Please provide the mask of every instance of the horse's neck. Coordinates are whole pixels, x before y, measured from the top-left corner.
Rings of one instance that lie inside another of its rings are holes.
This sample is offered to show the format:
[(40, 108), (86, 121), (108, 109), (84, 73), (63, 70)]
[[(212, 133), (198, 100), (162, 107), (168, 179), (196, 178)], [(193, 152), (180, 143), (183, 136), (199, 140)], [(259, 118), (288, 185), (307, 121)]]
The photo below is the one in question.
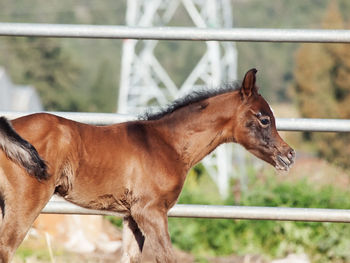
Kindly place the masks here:
[(203, 110), (199, 104), (197, 109), (193, 108), (194, 106), (188, 106), (182, 109), (176, 111), (171, 114), (172, 115), (160, 120), (161, 126), (166, 135), (166, 139), (176, 150), (182, 158), (185, 164), (189, 167), (191, 167), (202, 159), (220, 144), (227, 141), (231, 141), (232, 133), (231, 125), (235, 122), (234, 117), (235, 115), (236, 105), (239, 101), (237, 92), (233, 92), (226, 94), (222, 94), (205, 100), (202, 105)]

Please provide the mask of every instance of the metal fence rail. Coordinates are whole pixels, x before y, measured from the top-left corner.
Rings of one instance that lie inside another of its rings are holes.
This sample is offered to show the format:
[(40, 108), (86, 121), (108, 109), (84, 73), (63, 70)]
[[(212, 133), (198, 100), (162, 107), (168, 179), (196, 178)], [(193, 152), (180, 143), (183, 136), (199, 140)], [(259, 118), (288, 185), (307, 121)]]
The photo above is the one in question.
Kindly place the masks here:
[(0, 36), (28, 36), (51, 37), (78, 38), (95, 38), (118, 39), (138, 39), (179, 40), (206, 41), (240, 41), (263, 42), (303, 42), (326, 43), (350, 43), (350, 30), (303, 29), (273, 29), (239, 28), (223, 29), (183, 27), (138, 27), (103, 25), (84, 25), (62, 24), (44, 24), (22, 23), (0, 23)]
[[(28, 23), (0, 23), (0, 36), (26, 36), (76, 38), (136, 39), (181, 40), (204, 41), (241, 41), (264, 42), (302, 42), (325, 43), (350, 43), (350, 30), (325, 30), (303, 29), (272, 29), (238, 28), (226, 29), (170, 27), (147, 27), (149, 28), (120, 26), (91, 25), (36, 24)], [(169, 211), (169, 216), (176, 217), (194, 217), (217, 218), (275, 220), (310, 221), (335, 222), (350, 222), (350, 210), (334, 209), (263, 207), (222, 206), (201, 205), (177, 205)], [(345, 132), (350, 132), (350, 120), (330, 119), (322, 119), (278, 118), (276, 121), (277, 129), (283, 131)], [(135, 119), (135, 116), (130, 115), (91, 113), (52, 112), (57, 115), (78, 121), (98, 125), (103, 125), (121, 122)], [(86, 209), (64, 201), (50, 201), (41, 213), (78, 214), (106, 214), (120, 216), (120, 214), (104, 211)], [(13, 119), (28, 114), (21, 112), (0, 112), (0, 115)]]
[[(345, 222), (350, 223), (350, 210), (334, 209), (295, 208), (275, 207), (257, 207), (235, 206), (192, 205), (175, 205), (169, 212), (169, 217), (181, 217), (212, 218), (269, 220), (298, 221), (331, 222)], [(320, 119), (276, 119), (278, 130), (289, 131), (319, 131), (350, 132), (350, 120)], [(102, 113), (63, 112), (62, 112), (49, 112), (73, 120), (98, 125), (103, 125), (123, 122), (137, 119), (133, 115)], [(41, 213), (68, 214), (104, 215), (123, 216), (120, 214), (108, 211), (94, 210), (86, 209), (65, 201), (50, 201)], [(5, 116), (12, 119), (31, 114), (27, 112), (0, 112), (0, 116)]]
[[(301, 221), (324, 222), (343, 222), (350, 223), (350, 210), (336, 209), (297, 208), (275, 207), (260, 207), (238, 206), (227, 206), (205, 205), (193, 205), (177, 204), (169, 211), (168, 216), (173, 217), (181, 217), (227, 219), (275, 220), (284, 221)], [(122, 216), (121, 214), (107, 211), (95, 210), (86, 209), (65, 201), (50, 201), (42, 211), (42, 213), (94, 215), (105, 215)]]
[[(323, 132), (350, 132), (350, 120), (342, 119), (318, 119), (296, 118), (277, 118), (276, 121), (277, 129), (281, 131), (300, 131)], [(134, 120), (138, 117), (131, 115), (122, 114), (102, 113), (94, 113), (72, 112), (50, 112), (50, 113), (64, 117), (70, 119), (81, 122), (97, 125), (107, 125), (111, 124), (118, 123), (130, 120)], [(0, 116), (5, 116), (11, 119), (17, 118), (26, 115), (30, 114), (30, 112), (0, 112)]]

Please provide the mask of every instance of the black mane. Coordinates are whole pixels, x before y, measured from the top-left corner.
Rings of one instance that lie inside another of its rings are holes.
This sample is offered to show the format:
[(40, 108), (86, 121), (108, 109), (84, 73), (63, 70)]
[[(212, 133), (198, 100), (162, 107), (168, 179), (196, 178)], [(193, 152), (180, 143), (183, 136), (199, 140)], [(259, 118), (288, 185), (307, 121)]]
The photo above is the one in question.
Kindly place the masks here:
[(158, 120), (167, 115), (177, 110), (178, 109), (200, 101), (222, 94), (234, 91), (240, 88), (240, 84), (236, 82), (228, 84), (225, 84), (215, 89), (206, 89), (204, 88), (197, 91), (194, 91), (188, 94), (181, 98), (177, 99), (170, 104), (162, 108), (155, 112), (148, 110), (138, 118), (144, 120)]

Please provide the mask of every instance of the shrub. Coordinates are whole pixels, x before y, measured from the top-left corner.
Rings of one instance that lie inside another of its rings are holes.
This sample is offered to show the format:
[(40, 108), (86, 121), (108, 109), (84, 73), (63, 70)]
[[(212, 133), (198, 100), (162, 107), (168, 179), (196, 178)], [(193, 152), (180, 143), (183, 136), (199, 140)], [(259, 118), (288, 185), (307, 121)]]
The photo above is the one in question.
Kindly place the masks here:
[[(341, 223), (285, 222), (258, 220), (257, 221), (216, 219), (169, 219), (169, 225), (172, 241), (178, 248), (191, 252), (198, 256), (209, 256), (235, 254), (261, 254), (268, 258), (282, 257), (290, 253), (299, 253), (304, 252), (311, 256), (315, 262), (348, 262), (350, 258), (350, 253), (347, 248), (350, 244), (350, 225)], [(349, 192), (336, 189), (330, 186), (317, 188), (303, 179), (294, 183), (287, 182), (279, 183), (271, 176), (264, 181), (254, 180), (250, 183), (249, 190), (243, 193), (238, 205), (251, 206), (275, 206), (317, 208), (350, 208)], [(213, 204), (213, 202), (206, 199), (207, 193), (201, 194), (190, 192), (186, 184), (178, 203), (202, 203)], [(215, 201), (216, 204), (234, 205), (231, 195), (228, 200), (220, 202)], [(200, 182), (198, 186), (209, 184), (209, 178), (206, 183)]]

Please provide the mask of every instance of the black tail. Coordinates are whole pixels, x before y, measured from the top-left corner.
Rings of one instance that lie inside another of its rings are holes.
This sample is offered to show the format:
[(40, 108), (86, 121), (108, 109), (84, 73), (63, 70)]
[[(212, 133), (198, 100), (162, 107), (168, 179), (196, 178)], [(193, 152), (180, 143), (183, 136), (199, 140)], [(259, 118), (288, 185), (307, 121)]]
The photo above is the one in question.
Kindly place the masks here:
[(22, 166), (27, 170), (30, 175), (35, 176), (39, 180), (43, 180), (48, 178), (47, 170), (47, 166), (45, 162), (39, 155), (36, 149), (28, 142), (18, 135), (14, 129), (9, 121), (4, 117), (0, 117), (0, 147), (6, 154), (10, 159), (16, 162)]

